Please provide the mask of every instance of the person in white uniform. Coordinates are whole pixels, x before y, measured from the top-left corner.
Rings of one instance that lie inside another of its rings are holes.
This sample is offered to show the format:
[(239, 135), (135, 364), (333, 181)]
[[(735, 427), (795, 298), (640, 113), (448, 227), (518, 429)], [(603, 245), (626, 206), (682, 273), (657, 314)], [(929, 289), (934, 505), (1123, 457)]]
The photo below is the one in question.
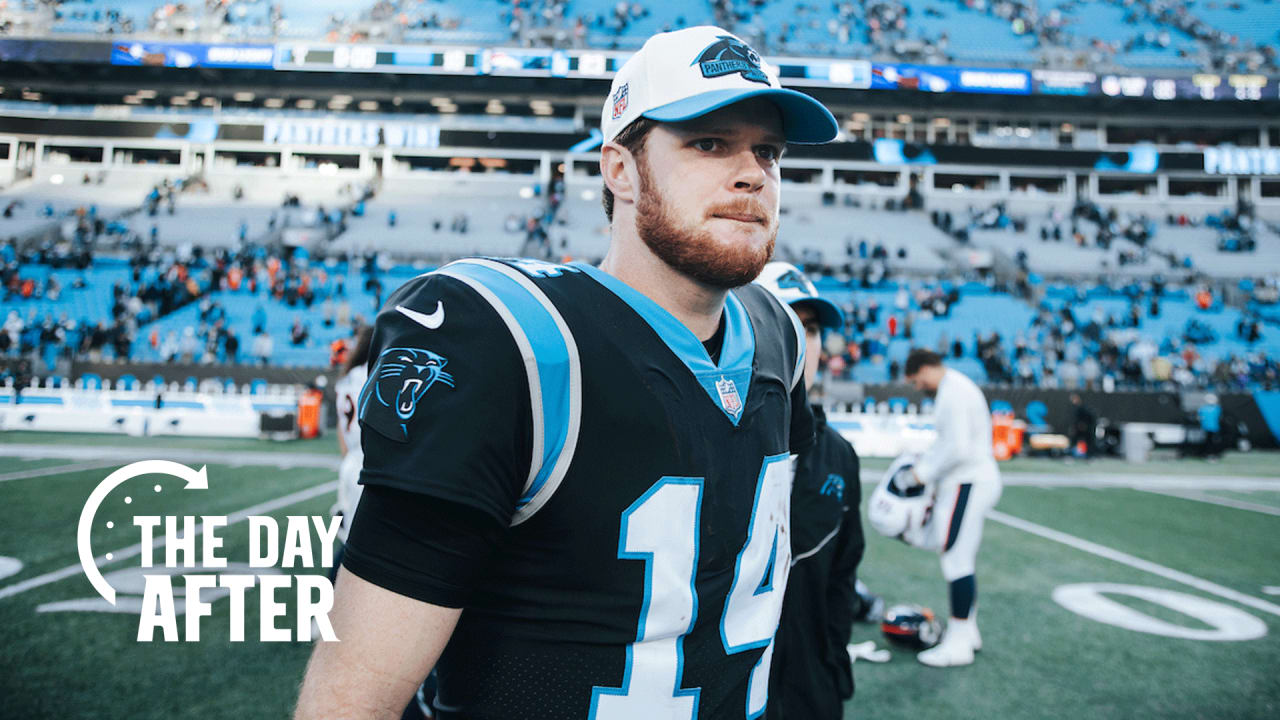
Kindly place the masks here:
[(989, 407), (981, 389), (964, 374), (946, 367), (937, 353), (915, 348), (907, 357), (904, 376), (917, 390), (934, 396), (937, 439), (913, 466), (916, 481), (936, 490), (932, 516), (927, 526), (931, 535), (929, 545), (940, 550), (942, 574), (949, 585), (951, 616), (940, 644), (917, 655), (920, 662), (936, 668), (971, 664), (982, 645), (976, 618), (977, 590), (975, 568), (985, 517), (1000, 499), (1002, 485), (992, 446), (992, 428)]
[[(341, 378), (335, 385), (338, 420), (338, 440), (343, 456), (339, 471), (338, 501), (333, 510), (333, 514), (340, 514), (342, 518), (339, 536), (344, 543), (361, 494), (362, 487), (358, 482), (363, 460), (358, 412), (361, 391), (367, 380), (367, 365), (372, 327), (366, 326), (359, 331), (355, 347), (349, 355)], [(338, 568), (339, 562), (335, 561), (334, 568)]]

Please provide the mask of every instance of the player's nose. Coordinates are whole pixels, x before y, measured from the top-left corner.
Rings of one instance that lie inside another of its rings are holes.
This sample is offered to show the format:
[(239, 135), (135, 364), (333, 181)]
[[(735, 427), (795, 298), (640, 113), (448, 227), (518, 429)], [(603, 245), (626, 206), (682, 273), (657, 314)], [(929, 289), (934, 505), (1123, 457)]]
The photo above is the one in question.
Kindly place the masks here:
[(731, 155), (734, 163), (733, 170), (733, 188), (738, 191), (756, 192), (762, 188), (767, 178), (767, 173), (760, 163), (754, 148), (748, 147)]

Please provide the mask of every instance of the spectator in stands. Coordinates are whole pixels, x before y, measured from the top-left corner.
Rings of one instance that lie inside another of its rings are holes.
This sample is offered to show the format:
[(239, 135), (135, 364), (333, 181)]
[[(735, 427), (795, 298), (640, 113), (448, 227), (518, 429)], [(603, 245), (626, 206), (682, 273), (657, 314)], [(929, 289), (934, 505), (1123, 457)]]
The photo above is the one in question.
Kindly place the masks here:
[(267, 317), (264, 305), (258, 304), (252, 316), (253, 332), (256, 335), (264, 332), (267, 322)]
[(185, 364), (191, 363), (196, 359), (197, 345), (197, 340), (194, 327), (188, 326), (184, 328), (179, 344), (179, 357), (181, 362)]
[(1215, 460), (1222, 455), (1221, 430), (1221, 419), (1222, 409), (1215, 394), (1210, 393), (1205, 396), (1203, 404), (1198, 408), (1197, 413), (1200, 428), (1204, 435), (1203, 446), (1203, 452), (1205, 456)]
[(269, 363), (273, 350), (273, 341), (270, 335), (263, 331), (256, 333), (252, 346), (251, 353), (255, 361), (259, 364), (264, 366)]
[(238, 364), (239, 360), (238, 356), (239, 344), (239, 340), (236, 334), (228, 329), (225, 336), (224, 347), (226, 362), (233, 364)]
[(301, 315), (295, 315), (294, 322), (290, 332), (290, 340), (293, 345), (299, 347), (304, 345), (309, 337), (309, 325), (303, 321)]

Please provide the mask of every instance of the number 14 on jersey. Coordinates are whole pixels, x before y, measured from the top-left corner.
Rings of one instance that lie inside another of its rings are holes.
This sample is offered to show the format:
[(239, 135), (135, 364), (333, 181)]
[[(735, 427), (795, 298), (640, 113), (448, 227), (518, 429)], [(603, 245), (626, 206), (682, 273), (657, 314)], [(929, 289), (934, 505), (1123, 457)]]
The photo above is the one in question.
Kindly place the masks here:
[[(694, 628), (698, 613), (698, 596), (695, 587), (704, 478), (663, 477), (622, 513), (618, 557), (645, 562), (645, 587), (635, 642), (628, 645), (626, 667), (621, 688), (594, 688), (590, 716), (594, 720), (693, 720), (697, 717), (700, 688), (682, 688), (684, 636)], [(789, 511), (792, 472), (787, 454), (765, 457), (758, 477), (747, 540), (737, 557), (733, 581), (720, 622), (720, 636), (727, 655), (762, 648), (766, 649), (751, 674), (744, 718), (757, 718), (765, 708), (773, 638), (777, 627), (790, 562)]]

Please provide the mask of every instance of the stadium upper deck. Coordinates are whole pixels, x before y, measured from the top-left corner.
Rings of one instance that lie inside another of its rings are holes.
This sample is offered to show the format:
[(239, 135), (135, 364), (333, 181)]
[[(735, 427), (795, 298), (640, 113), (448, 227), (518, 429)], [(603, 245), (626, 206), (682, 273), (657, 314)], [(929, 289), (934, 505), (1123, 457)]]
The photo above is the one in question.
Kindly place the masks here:
[(1280, 4), (1273, 0), (897, 0), (865, 0), (824, 3), (790, 0), (735, 2), (722, 0), (682, 3), (636, 0), (408, 0), (349, 3), (338, 0), (281, 0), (275, 3), (241, 0), (185, 4), (140, 0), (13, 2), (0, 10), (0, 28), (5, 34), (30, 37), (107, 35), (216, 42), (304, 40), (337, 42), (456, 43), (534, 47), (634, 49), (655, 31), (711, 22), (735, 30), (764, 53), (785, 56), (833, 56), (931, 62), (1104, 70), (1128, 69), (1266, 73), (1278, 71), (1276, 46), (1280, 44)]

